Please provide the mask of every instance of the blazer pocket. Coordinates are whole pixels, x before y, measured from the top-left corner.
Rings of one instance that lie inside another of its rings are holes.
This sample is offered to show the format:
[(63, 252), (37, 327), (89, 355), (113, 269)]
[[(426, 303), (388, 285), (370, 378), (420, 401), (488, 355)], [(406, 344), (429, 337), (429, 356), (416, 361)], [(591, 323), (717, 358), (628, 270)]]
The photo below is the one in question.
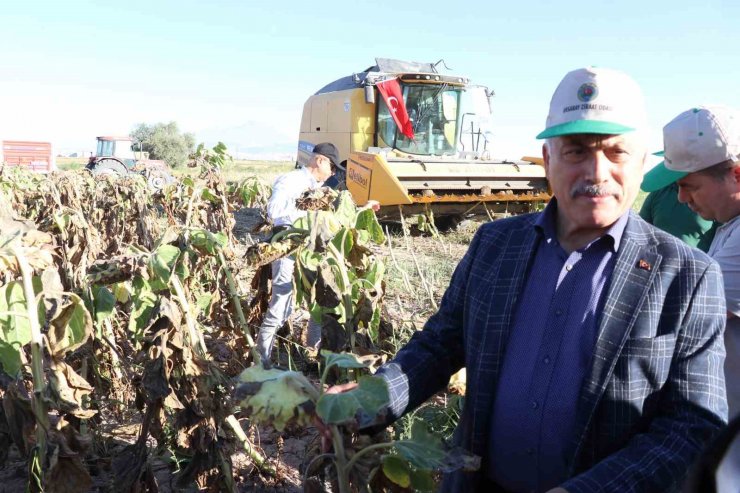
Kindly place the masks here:
[[(668, 378), (676, 342), (676, 336), (671, 334), (649, 338), (628, 338), (624, 345), (616, 366), (613, 377), (615, 385), (620, 389), (618, 395), (628, 395), (632, 399), (644, 399), (646, 392), (650, 394), (664, 385)], [(655, 404), (651, 399), (647, 399), (643, 406), (642, 412), (645, 412)], [(657, 393), (652, 397), (657, 397)]]
[(634, 338), (630, 337), (626, 341), (622, 351), (622, 356), (624, 357), (657, 359), (662, 358), (671, 358), (675, 349), (676, 341), (676, 337), (673, 333), (661, 336), (644, 338), (640, 337)]

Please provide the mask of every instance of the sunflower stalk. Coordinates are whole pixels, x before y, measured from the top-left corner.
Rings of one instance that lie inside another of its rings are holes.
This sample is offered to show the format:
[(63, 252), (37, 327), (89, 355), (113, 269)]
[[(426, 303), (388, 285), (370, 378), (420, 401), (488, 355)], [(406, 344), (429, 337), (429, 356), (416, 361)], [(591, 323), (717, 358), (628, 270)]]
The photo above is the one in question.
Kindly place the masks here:
[(196, 327), (195, 322), (188, 299), (181, 282), (177, 274), (173, 274), (170, 279), (176, 295), (185, 315), (187, 329), (191, 345), (201, 357), (206, 358), (208, 353), (203, 339)]
[(14, 245), (10, 252), (16, 257), (21, 273), (26, 304), (26, 314), (29, 321), (31, 333), (31, 352), (32, 356), (31, 365), (34, 393), (33, 391), (32, 405), (37, 424), (36, 431), (36, 442), (42, 462), (47, 450), (47, 431), (50, 427), (47, 406), (43, 398), (46, 390), (46, 383), (44, 377), (43, 352), (43, 337), (38, 316), (38, 311), (32, 282), (33, 272), (31, 267), (22, 251)]
[(225, 418), (226, 423), (230, 426), (241, 443), (244, 450), (254, 463), (260, 470), (262, 472), (271, 476), (276, 476), (276, 471), (259, 452), (257, 452), (252, 444), (249, 440), (236, 417), (232, 414)]
[(218, 248), (218, 259), (220, 264), (224, 271), (226, 278), (230, 296), (238, 317), (239, 323), (242, 329), (254, 361), (259, 361), (260, 359), (259, 352), (257, 351), (255, 343), (241, 305), (233, 276), (228, 266), (222, 250)]

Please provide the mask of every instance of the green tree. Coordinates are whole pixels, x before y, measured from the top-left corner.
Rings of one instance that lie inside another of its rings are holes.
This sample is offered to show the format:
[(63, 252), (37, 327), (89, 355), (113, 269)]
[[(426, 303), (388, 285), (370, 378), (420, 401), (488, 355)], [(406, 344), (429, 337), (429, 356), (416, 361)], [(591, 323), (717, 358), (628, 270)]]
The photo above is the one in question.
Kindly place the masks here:
[(193, 134), (189, 133), (181, 133), (176, 122), (158, 123), (151, 125), (143, 123), (138, 124), (132, 131), (130, 135), (135, 141), (141, 143), (143, 151), (148, 152), (151, 159), (157, 159), (164, 160), (169, 165), (173, 167), (178, 167), (184, 165), (188, 159), (188, 155), (194, 150), (195, 144), (195, 138)]

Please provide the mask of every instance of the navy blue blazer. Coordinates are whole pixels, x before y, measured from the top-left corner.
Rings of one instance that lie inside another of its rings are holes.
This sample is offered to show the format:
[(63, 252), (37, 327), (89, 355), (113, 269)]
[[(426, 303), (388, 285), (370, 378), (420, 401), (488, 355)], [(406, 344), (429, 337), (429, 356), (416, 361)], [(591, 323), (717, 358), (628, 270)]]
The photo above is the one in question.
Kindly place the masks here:
[[(718, 265), (706, 255), (650, 225), (630, 211), (601, 316), (590, 371), (583, 383), (576, 412), (575, 454), (569, 462), (571, 477), (563, 486), (570, 492), (635, 492), (670, 491), (678, 486), (705, 443), (728, 421), (723, 368), (725, 353), (723, 341), (726, 313), (722, 279)], [(467, 372), (467, 392), (463, 412), (455, 436), (455, 443), (480, 456), (487, 454), (491, 411), (509, 332), (538, 239), (534, 226), (537, 213), (493, 221), (480, 227), (454, 274), (437, 313), (380, 372), (391, 389), (391, 420), (413, 409), (446, 386), (451, 375), (464, 366)], [(482, 472), (454, 472), (444, 477), (442, 491), (475, 492)]]

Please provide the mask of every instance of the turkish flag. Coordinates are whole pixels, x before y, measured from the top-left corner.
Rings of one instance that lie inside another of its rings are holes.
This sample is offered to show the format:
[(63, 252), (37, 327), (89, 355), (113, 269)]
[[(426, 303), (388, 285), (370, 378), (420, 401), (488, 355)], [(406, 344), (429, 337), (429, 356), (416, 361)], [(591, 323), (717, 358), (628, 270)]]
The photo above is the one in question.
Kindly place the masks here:
[(390, 111), (395, 123), (401, 131), (401, 133), (410, 139), (414, 140), (414, 133), (408, 113), (406, 109), (400, 85), (397, 79), (393, 79), (375, 83), (378, 89)]

